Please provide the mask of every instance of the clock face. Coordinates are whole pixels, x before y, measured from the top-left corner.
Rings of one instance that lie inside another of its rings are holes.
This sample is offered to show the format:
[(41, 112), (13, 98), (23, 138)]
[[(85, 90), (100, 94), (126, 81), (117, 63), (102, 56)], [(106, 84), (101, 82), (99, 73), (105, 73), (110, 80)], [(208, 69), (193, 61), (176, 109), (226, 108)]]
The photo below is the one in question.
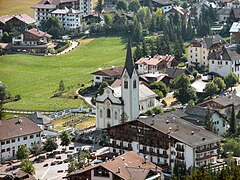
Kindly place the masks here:
[(126, 72), (125, 72), (123, 77), (125, 78), (123, 79), (127, 79), (128, 77)]
[(106, 104), (107, 107), (110, 107), (111, 103), (108, 99), (105, 104)]
[(106, 93), (109, 94), (111, 92), (108, 90), (106, 90)]

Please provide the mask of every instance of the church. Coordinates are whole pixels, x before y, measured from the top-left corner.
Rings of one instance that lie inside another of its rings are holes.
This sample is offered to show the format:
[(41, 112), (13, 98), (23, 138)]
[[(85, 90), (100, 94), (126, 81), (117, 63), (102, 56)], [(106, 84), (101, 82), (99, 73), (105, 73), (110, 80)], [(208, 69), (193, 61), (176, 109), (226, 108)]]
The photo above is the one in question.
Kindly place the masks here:
[(158, 96), (146, 86), (143, 83), (139, 82), (139, 78), (137, 70), (135, 68), (135, 64), (132, 55), (131, 44), (129, 39), (127, 47), (127, 51), (125, 63), (121, 77), (121, 78), (116, 80), (112, 85), (105, 88), (103, 94), (97, 96), (96, 101), (96, 128), (101, 129), (113, 126), (118, 125), (125, 122), (137, 119), (140, 113), (143, 113), (150, 109), (151, 109), (160, 104), (156, 98)]

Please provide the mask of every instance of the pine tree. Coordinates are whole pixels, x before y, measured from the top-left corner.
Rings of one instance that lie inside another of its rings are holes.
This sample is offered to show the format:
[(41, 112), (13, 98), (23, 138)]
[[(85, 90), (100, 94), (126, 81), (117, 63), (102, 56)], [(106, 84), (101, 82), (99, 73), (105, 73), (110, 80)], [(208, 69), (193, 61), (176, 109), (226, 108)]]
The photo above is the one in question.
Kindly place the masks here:
[(233, 103), (232, 108), (230, 122), (229, 126), (230, 124), (230, 126), (228, 130), (230, 134), (230, 135), (234, 135), (236, 133), (237, 129), (237, 125), (235, 111), (235, 107)]
[(209, 106), (207, 109), (207, 110), (204, 120), (204, 128), (209, 131), (216, 133), (216, 129), (213, 121), (211, 111)]

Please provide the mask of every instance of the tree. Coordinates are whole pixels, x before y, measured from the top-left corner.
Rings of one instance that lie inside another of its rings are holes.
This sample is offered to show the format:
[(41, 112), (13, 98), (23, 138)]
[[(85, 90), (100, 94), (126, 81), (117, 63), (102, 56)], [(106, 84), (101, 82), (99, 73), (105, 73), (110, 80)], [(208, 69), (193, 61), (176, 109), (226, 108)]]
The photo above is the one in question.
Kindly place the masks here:
[(61, 80), (59, 84), (59, 91), (63, 92), (64, 90), (65, 92), (65, 86), (63, 80)]
[(62, 33), (62, 29), (63, 31), (62, 25), (58, 18), (54, 17), (56, 16), (52, 16), (47, 20), (42, 20), (40, 23), (40, 29), (43, 31), (47, 32), (53, 36), (53, 38), (58, 38)]
[(173, 81), (173, 85), (175, 89), (174, 94), (174, 96), (177, 100), (183, 104), (187, 103), (190, 100), (195, 100), (196, 98), (196, 93), (195, 89), (192, 88), (191, 85), (189, 78), (184, 74), (183, 74), (179, 76)]
[(122, 124), (126, 122), (128, 119), (128, 114), (127, 116), (126, 112), (123, 112), (121, 115), (121, 122)]
[(127, 11), (128, 10), (128, 6), (127, 2), (123, 0), (119, 0), (117, 3), (116, 8), (118, 10), (122, 10)]
[(232, 72), (230, 73), (226, 76), (225, 76), (224, 80), (227, 88), (231, 87), (232, 88), (238, 81), (238, 76), (234, 73)]
[(55, 150), (58, 148), (58, 145), (56, 141), (52, 138), (47, 138), (45, 142), (43, 143), (44, 145), (44, 150), (48, 152)]
[(193, 170), (192, 174), (186, 177), (185, 179), (188, 180), (211, 180), (211, 176), (208, 172), (204, 167), (200, 167), (198, 168), (194, 170)]
[(135, 13), (139, 10), (141, 6), (138, 0), (133, 0), (129, 3), (129, 7), (128, 7), (130, 11), (135, 12)]
[(21, 161), (25, 159), (28, 159), (29, 157), (29, 151), (25, 145), (20, 145), (20, 146), (17, 151), (16, 153), (17, 159), (21, 160)]
[(109, 86), (108, 82), (107, 81), (103, 81), (103, 82), (99, 88), (98, 89), (98, 94), (101, 95), (104, 93), (104, 89)]
[(230, 120), (230, 124), (229, 122), (230, 128), (229, 126), (228, 132), (232, 135), (234, 135), (236, 133), (237, 129), (237, 125), (235, 111), (235, 107), (233, 103), (232, 108)]
[(226, 84), (225, 84), (223, 79), (219, 77), (217, 77), (212, 81), (218, 86), (219, 90), (219, 93), (221, 93), (225, 90), (226, 86)]
[(63, 131), (60, 136), (61, 142), (61, 144), (59, 145), (63, 146), (67, 146), (71, 143), (71, 139), (68, 132), (67, 131)]
[(209, 131), (216, 133), (216, 129), (212, 118), (212, 114), (209, 106), (207, 109), (207, 110), (204, 120), (204, 128)]
[(4, 32), (2, 38), (1, 42), (2, 41), (4, 43), (10, 43), (11, 41), (11, 37), (8, 32)]
[(0, 80), (0, 104), (3, 104), (3, 101), (7, 99), (9, 96), (8, 92), (7, 91), (6, 87)]
[(43, 148), (40, 143), (34, 143), (31, 148), (30, 151), (30, 152), (36, 156), (42, 153), (43, 149)]
[(71, 156), (70, 157), (68, 167), (68, 173), (70, 173), (77, 169), (77, 165), (78, 167), (77, 163), (78, 164), (76, 160)]
[(155, 90), (153, 89), (157, 89), (161, 91), (163, 95), (164, 98), (166, 96), (168, 92), (168, 88), (167, 88), (166, 84), (161, 81), (158, 82), (154, 82), (150, 84), (150, 89)]
[(218, 93), (219, 91), (219, 89), (217, 85), (212, 81), (208, 83), (207, 83), (204, 89), (204, 91), (207, 95), (208, 96), (212, 97), (213, 95)]
[(23, 161), (22, 162), (20, 166), (20, 169), (25, 172), (30, 174), (33, 175), (35, 174), (35, 169), (32, 162), (28, 159), (26, 159)]
[(102, 11), (102, 0), (98, 0), (97, 5), (96, 3), (95, 9), (100, 15)]

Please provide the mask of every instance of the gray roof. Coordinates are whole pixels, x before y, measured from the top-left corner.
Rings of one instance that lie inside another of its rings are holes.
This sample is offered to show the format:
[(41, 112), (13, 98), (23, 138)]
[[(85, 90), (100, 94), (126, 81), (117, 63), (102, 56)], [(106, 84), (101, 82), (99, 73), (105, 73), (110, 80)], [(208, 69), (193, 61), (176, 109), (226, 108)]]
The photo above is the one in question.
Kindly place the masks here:
[(231, 9), (225, 8), (220, 9), (217, 13), (219, 15), (226, 15), (226, 16), (230, 15)]
[(125, 63), (124, 69), (126, 69), (131, 79), (134, 70), (135, 68), (135, 64), (133, 60), (132, 53), (130, 38), (130, 36), (128, 40), (127, 51)]
[(240, 8), (232, 8), (231, 13), (233, 14), (234, 18), (240, 18)]
[(175, 78), (184, 73), (186, 74), (190, 74), (186, 69), (174, 68), (167, 68), (166, 71), (166, 73), (169, 77), (174, 79)]
[(51, 123), (52, 119), (47, 116), (46, 116), (39, 112), (37, 112), (33, 114), (28, 117), (28, 118), (37, 124), (46, 125), (52, 124)]
[(174, 3), (173, 2), (169, 0), (153, 0), (153, 2), (160, 4), (162, 6), (170, 5)]
[(240, 54), (238, 54), (235, 50), (229, 49), (231, 48), (222, 47), (222, 50), (219, 52), (213, 52), (209, 54), (208, 58), (211, 60), (221, 60), (234, 61), (240, 59)]
[(178, 116), (170, 112), (169, 113), (165, 113), (154, 117), (150, 117), (137, 120), (163, 133), (188, 145), (192, 147), (195, 147), (205, 145), (211, 143), (219, 142), (223, 140), (223, 138), (213, 133), (195, 125), (189, 122), (184, 120)]
[(206, 105), (210, 102), (214, 102), (225, 107), (229, 106), (233, 104), (236, 106), (240, 105), (240, 97), (234, 94), (230, 94), (232, 95), (224, 96), (219, 96), (219, 97), (208, 100), (198, 105), (202, 107)]
[(201, 38), (195, 38), (191, 41), (193, 42), (197, 42), (196, 41), (203, 45), (204, 48), (210, 49), (212, 45), (217, 44), (226, 44), (226, 41), (219, 35), (212, 35), (214, 36), (210, 36)]

